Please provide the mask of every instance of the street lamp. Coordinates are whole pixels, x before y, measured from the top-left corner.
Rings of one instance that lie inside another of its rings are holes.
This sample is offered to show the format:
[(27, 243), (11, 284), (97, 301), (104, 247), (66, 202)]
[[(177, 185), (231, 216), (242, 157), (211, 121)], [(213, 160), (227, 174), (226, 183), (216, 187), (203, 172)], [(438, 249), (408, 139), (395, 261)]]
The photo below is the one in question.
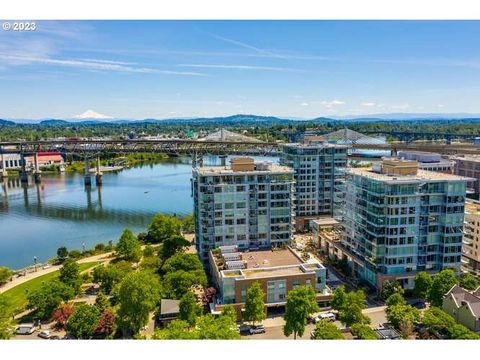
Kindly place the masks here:
[(35, 255), (33, 258), (34, 263), (34, 267), (35, 273), (37, 270), (37, 266), (36, 268), (37, 264), (37, 258)]

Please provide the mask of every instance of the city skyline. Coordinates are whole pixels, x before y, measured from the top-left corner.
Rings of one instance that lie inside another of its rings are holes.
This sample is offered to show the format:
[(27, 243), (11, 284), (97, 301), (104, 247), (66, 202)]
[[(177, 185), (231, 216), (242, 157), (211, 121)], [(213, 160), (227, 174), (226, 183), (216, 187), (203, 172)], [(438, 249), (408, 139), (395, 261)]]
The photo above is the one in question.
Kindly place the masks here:
[(0, 91), (1, 118), (14, 119), (67, 118), (133, 118), (215, 117), (241, 113), (296, 118), (311, 118), (323, 116), (367, 115), (381, 113), (480, 113), (480, 108), (475, 101), (480, 93), (478, 86), (480, 62), (480, 48), (473, 45), (480, 32), (480, 23), (472, 21), (138, 21), (39, 21), (35, 32), (0, 32), (0, 77), (5, 85)]

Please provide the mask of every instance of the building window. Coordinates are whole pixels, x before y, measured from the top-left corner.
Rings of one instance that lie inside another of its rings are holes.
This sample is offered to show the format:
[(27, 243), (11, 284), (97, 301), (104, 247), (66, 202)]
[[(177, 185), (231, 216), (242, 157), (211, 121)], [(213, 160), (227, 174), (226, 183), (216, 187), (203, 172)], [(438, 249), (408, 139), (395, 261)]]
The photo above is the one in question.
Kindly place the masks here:
[(294, 289), (299, 286), (300, 286), (300, 280), (296, 279), (294, 279), (292, 283), (292, 285), (293, 289)]

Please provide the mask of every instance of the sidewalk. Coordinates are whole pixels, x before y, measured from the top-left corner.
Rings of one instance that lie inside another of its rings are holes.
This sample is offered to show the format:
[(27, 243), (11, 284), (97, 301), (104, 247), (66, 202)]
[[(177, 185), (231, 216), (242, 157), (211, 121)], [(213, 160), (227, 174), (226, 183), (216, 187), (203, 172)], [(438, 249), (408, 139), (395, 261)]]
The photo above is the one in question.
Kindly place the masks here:
[[(36, 272), (29, 273), (24, 276), (16, 277), (11, 281), (7, 283), (0, 287), (0, 293), (5, 292), (16, 286), (38, 277), (51, 273), (60, 269), (62, 265), (55, 265), (44, 268), (40, 268), (40, 266)], [(108, 263), (112, 259), (108, 257), (114, 252), (106, 253), (85, 258), (81, 259), (76, 262), (80, 263), (84, 263), (96, 261), (99, 261), (103, 263)]]

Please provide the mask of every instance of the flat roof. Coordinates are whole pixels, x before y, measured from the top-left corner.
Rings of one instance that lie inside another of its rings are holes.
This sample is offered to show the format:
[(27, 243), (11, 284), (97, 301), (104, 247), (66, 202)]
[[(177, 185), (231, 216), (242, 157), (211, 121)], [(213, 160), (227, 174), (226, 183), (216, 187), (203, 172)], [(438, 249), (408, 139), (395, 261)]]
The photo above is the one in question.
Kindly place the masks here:
[(349, 148), (349, 146), (342, 144), (336, 144), (325, 142), (318, 142), (314, 141), (312, 142), (307, 144), (303, 143), (288, 143), (283, 146), (288, 147), (306, 149), (327, 148)]
[(281, 250), (263, 250), (243, 252), (242, 254), (242, 258), (246, 263), (246, 271), (251, 269), (262, 268), (268, 268), (281, 266), (296, 265), (303, 263), (298, 257), (294, 255), (292, 251), (288, 249), (283, 249)]
[(179, 300), (167, 299), (161, 299), (160, 313), (161, 315), (170, 314), (174, 314), (179, 313), (179, 305), (180, 301)]
[(293, 174), (294, 170), (292, 168), (275, 164), (271, 164), (271, 168), (268, 170), (263, 170), (241, 171), (233, 171), (230, 166), (219, 166), (201, 167), (196, 169), (197, 172), (202, 175), (223, 175), (256, 174), (267, 174), (278, 173)]
[(362, 176), (370, 178), (376, 180), (385, 182), (398, 183), (412, 183), (420, 181), (466, 181), (470, 179), (465, 177), (449, 174), (422, 170), (418, 170), (416, 174), (412, 175), (389, 175), (381, 173), (374, 172), (371, 167), (367, 168), (349, 168), (345, 171), (350, 174)]
[(323, 218), (319, 218), (311, 221), (321, 226), (334, 225), (336, 225), (341, 224), (335, 219), (330, 217), (327, 217)]
[(290, 266), (285, 268), (259, 269), (250, 269), (243, 270), (243, 274), (244, 274), (246, 278), (260, 278), (276, 276), (289, 275), (303, 274), (304, 273), (299, 266)]

